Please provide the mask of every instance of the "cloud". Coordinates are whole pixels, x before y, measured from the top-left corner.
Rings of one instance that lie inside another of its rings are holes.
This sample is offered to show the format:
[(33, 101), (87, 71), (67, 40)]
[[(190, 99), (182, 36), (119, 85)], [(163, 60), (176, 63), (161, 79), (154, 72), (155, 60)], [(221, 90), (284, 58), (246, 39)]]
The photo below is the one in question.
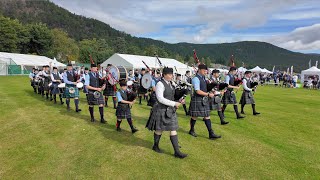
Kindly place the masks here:
[(315, 25), (297, 28), (288, 34), (275, 36), (266, 40), (271, 43), (278, 45), (281, 47), (292, 50), (320, 50), (320, 24), (313, 24)]

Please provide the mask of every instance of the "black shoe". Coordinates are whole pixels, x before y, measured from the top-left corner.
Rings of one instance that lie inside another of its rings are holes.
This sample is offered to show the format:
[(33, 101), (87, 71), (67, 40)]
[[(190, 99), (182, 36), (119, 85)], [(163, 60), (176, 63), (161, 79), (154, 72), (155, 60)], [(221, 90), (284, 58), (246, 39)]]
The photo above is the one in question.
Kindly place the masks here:
[(82, 109), (77, 109), (76, 112), (80, 112), (81, 110)]
[(92, 117), (91, 122), (95, 122), (95, 119), (93, 118)]
[(135, 132), (140, 131), (138, 129), (134, 128), (132, 130), (132, 134), (137, 133)]
[(189, 131), (189, 134), (193, 136), (193, 137), (197, 137), (197, 134), (193, 131)]
[(188, 155), (181, 152), (175, 152), (174, 155), (176, 157), (182, 159), (188, 156)]
[(230, 122), (222, 121), (221, 120), (221, 125), (225, 125), (229, 123)]
[(59, 103), (62, 105), (65, 103), (63, 102)]
[(121, 128), (119, 127), (118, 126), (116, 130), (119, 132), (121, 131)]
[(117, 109), (117, 107), (114, 107), (114, 109)]
[(259, 115), (261, 113), (258, 112), (254, 112), (253, 115)]
[(152, 149), (153, 150), (158, 153), (163, 153), (163, 152), (159, 147), (154, 145)]
[(52, 97), (50, 100), (51, 101), (53, 101)]
[(189, 112), (188, 113), (187, 111), (186, 116), (189, 116)]
[(107, 122), (103, 119), (101, 119), (100, 122), (101, 123), (105, 124)]
[(209, 139), (212, 139), (210, 140), (221, 138), (221, 136), (219, 135), (217, 135), (212, 132), (209, 134)]
[(241, 114), (245, 114), (245, 112), (243, 111), (241, 111)]
[(239, 115), (237, 118), (237, 119), (241, 119), (245, 117)]

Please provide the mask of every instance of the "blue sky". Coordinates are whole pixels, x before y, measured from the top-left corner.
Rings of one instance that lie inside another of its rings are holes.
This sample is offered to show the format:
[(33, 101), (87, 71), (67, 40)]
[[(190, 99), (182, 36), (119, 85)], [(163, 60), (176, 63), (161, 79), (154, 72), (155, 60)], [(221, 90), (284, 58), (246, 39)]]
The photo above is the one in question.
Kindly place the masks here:
[(312, 52), (320, 53), (320, 1), (310, 0), (258, 0), (215, 0), (207, 1), (201, 0), (195, 1), (187, 0), (189, 1), (177, 0), (173, 1), (161, 0), (154, 1), (146, 0), (93, 0), (89, 1), (85, 0), (53, 0), (51, 1), (74, 13), (99, 20), (104, 22), (119, 30), (126, 32), (135, 36), (152, 38), (171, 43), (185, 42), (196, 43), (218, 43), (242, 41), (264, 41), (294, 51), (311, 53)]

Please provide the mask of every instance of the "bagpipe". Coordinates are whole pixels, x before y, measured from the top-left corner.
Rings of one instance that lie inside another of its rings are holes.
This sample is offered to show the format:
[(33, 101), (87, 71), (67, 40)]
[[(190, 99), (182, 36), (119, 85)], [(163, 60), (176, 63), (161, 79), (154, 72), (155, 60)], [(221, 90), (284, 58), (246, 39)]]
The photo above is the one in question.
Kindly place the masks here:
[(258, 82), (250, 82), (251, 89), (252, 87), (253, 89), (253, 93), (254, 95), (259, 84)]
[(211, 82), (212, 83), (207, 83), (207, 91), (209, 92), (213, 90), (217, 91), (221, 91), (227, 88), (228, 86), (228, 84), (227, 83), (223, 83)]

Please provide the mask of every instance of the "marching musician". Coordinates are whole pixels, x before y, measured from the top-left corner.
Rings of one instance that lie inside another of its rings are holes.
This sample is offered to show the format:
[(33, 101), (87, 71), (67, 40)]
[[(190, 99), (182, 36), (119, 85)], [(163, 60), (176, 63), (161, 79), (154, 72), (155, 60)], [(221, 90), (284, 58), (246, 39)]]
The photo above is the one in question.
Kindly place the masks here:
[(41, 94), (43, 98), (44, 96), (44, 88), (43, 84), (44, 84), (43, 72), (45, 71), (46, 65), (44, 65), (43, 67), (42, 65), (42, 70), (38, 73), (36, 78), (39, 80), (38, 90), (38, 94)]
[(245, 73), (245, 77), (242, 81), (244, 91), (243, 92), (240, 100), (241, 108), (241, 114), (245, 114), (244, 111), (244, 106), (247, 104), (251, 104), (252, 106), (253, 115), (259, 115), (260, 113), (256, 111), (255, 106), (255, 102), (252, 91), (253, 92), (255, 90), (253, 86), (252, 88), (251, 85), (250, 79), (252, 74), (251, 71), (246, 71)]
[(234, 110), (236, 114), (237, 119), (241, 119), (245, 117), (241, 116), (238, 110), (237, 102), (235, 94), (234, 89), (239, 89), (240, 87), (235, 84), (235, 80), (236, 80), (234, 75), (236, 74), (237, 68), (233, 66), (232, 68), (231, 66), (228, 75), (226, 76), (225, 83), (229, 84), (228, 85), (228, 88), (226, 92), (224, 94), (222, 101), (224, 105), (223, 104), (222, 112), (224, 113), (225, 110), (228, 104), (233, 104)]
[[(176, 85), (176, 88), (183, 89), (185, 88), (186, 84), (186, 83), (182, 81), (182, 77), (181, 74), (178, 73), (176, 76), (176, 83), (175, 81)], [(186, 104), (183, 104), (183, 108), (185, 112), (186, 116), (190, 115), (189, 114), (189, 112), (187, 110)], [(188, 91), (186, 88), (187, 92), (185, 93), (188, 93)]]
[(80, 81), (81, 82), (84, 84), (83, 89), (83, 93), (86, 94), (87, 97), (88, 91), (87, 86), (85, 84), (85, 78), (88, 74), (89, 73), (89, 69), (86, 67), (85, 66), (83, 73), (81, 74)]
[(151, 88), (150, 88), (151, 90), (149, 100), (148, 99), (148, 104), (146, 105), (153, 107), (154, 103), (155, 105), (156, 99), (156, 95), (155, 93), (156, 89), (156, 85), (159, 81), (161, 77), (160, 76), (160, 72), (155, 70), (153, 70), (153, 73), (151, 83)]
[(130, 108), (135, 102), (135, 100), (131, 101), (128, 100), (127, 83), (125, 79), (121, 80), (120, 79), (119, 86), (120, 84), (120, 89), (118, 90), (116, 94), (118, 102), (118, 105), (115, 113), (117, 118), (116, 129), (117, 131), (121, 131), (121, 127), (120, 127), (122, 120), (123, 119), (127, 119), (127, 121), (131, 129), (132, 133), (134, 133), (138, 131), (133, 125), (131, 114), (131, 110)]
[[(210, 100), (212, 100), (211, 103), (210, 110), (217, 110), (221, 125), (225, 125), (229, 123), (230, 122), (227, 122), (223, 119), (225, 118), (223, 113), (222, 112), (222, 97), (224, 93), (224, 91), (219, 91), (219, 89), (217, 88), (214, 93), (215, 96)], [(216, 83), (218, 87), (220, 83), (219, 75), (220, 77), (220, 71), (216, 69), (215, 68), (212, 72), (212, 78), (213, 83)]]
[(80, 112), (82, 110), (80, 109), (79, 108), (79, 90), (76, 85), (77, 85), (78, 82), (80, 82), (77, 78), (77, 76), (75, 72), (73, 70), (72, 64), (68, 64), (67, 67), (67, 71), (64, 73), (63, 78), (64, 83), (66, 83), (66, 87), (64, 93), (64, 97), (66, 98), (67, 110), (70, 110), (70, 98), (74, 98), (75, 108), (76, 106), (76, 112)]
[(50, 87), (49, 85), (51, 81), (50, 71), (49, 68), (50, 68), (48, 64), (47, 66), (46, 64), (45, 69), (42, 73), (42, 75), (44, 79), (43, 85), (47, 101), (49, 98), (49, 93), (50, 95), (50, 101), (54, 100), (52, 98), (52, 96), (50, 92)]
[(35, 82), (34, 80), (35, 80), (36, 75), (35, 71), (36, 73), (35, 68), (32, 68), (32, 72), (30, 72), (29, 77), (31, 84), (32, 88), (33, 86), (34, 92), (35, 93), (37, 93)]
[(108, 97), (111, 96), (112, 96), (113, 101), (114, 109), (116, 109), (116, 105), (117, 101), (116, 96), (116, 89), (115, 85), (111, 85), (108, 80), (109, 77), (110, 79), (109, 73), (111, 72), (108, 72), (109, 68), (113, 65), (112, 64), (108, 64), (107, 67), (107, 72), (106, 70), (107, 77), (103, 78), (101, 74), (102, 79), (104, 79), (106, 84), (106, 88), (104, 90), (103, 94), (105, 97), (105, 106), (108, 107)]
[(190, 123), (190, 129), (189, 134), (197, 138), (197, 134), (195, 132), (194, 128), (196, 121), (197, 117), (203, 117), (203, 121), (204, 121), (208, 131), (209, 135), (209, 139), (214, 139), (221, 138), (221, 136), (220, 135), (216, 135), (212, 129), (212, 127), (210, 117), (210, 110), (208, 100), (209, 97), (213, 99), (214, 95), (212, 92), (207, 92), (207, 83), (205, 79), (205, 76), (207, 72), (207, 66), (203, 64), (199, 64), (198, 67), (198, 72), (194, 78), (192, 80), (192, 84), (194, 88), (194, 93), (191, 99), (189, 110), (190, 116), (191, 116)]
[[(104, 118), (104, 101), (102, 92), (105, 87), (105, 84), (104, 84), (99, 81), (102, 81), (99, 76), (98, 71), (97, 73), (97, 68), (96, 64), (91, 64), (91, 72), (86, 75), (85, 78), (85, 86), (88, 90), (87, 99), (89, 107), (90, 116), (91, 118), (91, 122), (93, 122), (95, 121), (94, 116), (94, 105), (98, 105), (99, 106), (100, 120), (101, 123), (106, 123), (106, 122)], [(100, 85), (103, 84), (102, 86)]]
[(139, 78), (138, 76), (140, 84), (138, 92), (139, 98), (139, 104), (141, 105), (142, 96), (144, 96), (144, 100), (145, 98), (148, 102), (148, 94), (147, 96), (148, 90), (143, 87), (142, 84), (142, 78), (145, 74), (146, 73), (144, 68), (141, 69), (141, 74), (139, 74)]
[(174, 149), (174, 156), (178, 158), (184, 158), (188, 156), (180, 151), (180, 147), (178, 143), (178, 138), (177, 134), (178, 124), (176, 110), (183, 102), (175, 102), (174, 99), (175, 90), (172, 85), (173, 73), (173, 69), (166, 67), (163, 70), (163, 76), (162, 80), (157, 83), (156, 88), (156, 93), (157, 103), (153, 106), (151, 110), (149, 119), (146, 126), (150, 131), (154, 131), (154, 144), (152, 149), (156, 152), (160, 153), (164, 152), (159, 148), (160, 139), (163, 131), (170, 131), (170, 138), (172, 145)]
[(61, 82), (61, 78), (59, 73), (57, 67), (53, 67), (53, 72), (51, 74), (51, 78), (52, 84), (51, 93), (53, 96), (54, 104), (56, 104), (56, 95), (59, 94), (60, 103), (61, 105), (65, 103), (63, 102), (62, 98), (62, 94), (61, 96), (60, 91), (58, 87), (58, 86)]

